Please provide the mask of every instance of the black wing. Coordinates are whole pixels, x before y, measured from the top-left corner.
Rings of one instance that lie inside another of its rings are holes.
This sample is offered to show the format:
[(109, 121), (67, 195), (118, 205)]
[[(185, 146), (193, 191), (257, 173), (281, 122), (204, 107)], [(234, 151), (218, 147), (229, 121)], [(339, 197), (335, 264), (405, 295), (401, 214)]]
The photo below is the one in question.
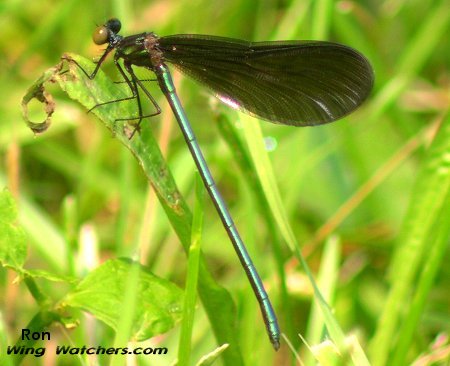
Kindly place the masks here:
[(234, 39), (202, 35), (175, 35), (159, 38), (159, 47), (164, 55), (164, 60), (173, 64), (184, 73), (204, 84), (222, 101), (232, 107), (271, 122), (297, 126), (316, 125), (334, 121), (352, 112), (367, 98), (373, 86), (373, 71), (367, 59), (354, 49), (335, 43), (315, 41), (248, 42)]

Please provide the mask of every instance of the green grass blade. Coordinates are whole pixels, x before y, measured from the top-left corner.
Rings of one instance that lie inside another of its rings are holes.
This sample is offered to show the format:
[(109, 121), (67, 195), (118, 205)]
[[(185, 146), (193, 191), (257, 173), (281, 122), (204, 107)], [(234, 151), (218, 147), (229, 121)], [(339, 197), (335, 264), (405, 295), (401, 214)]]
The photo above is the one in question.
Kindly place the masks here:
[[(7, 336), (7, 326), (2, 312), (0, 312), (0, 346), (2, 350), (6, 350), (9, 344)], [(4, 351), (0, 356), (0, 360), (2, 365), (9, 366), (14, 366), (13, 358), (9, 357), (6, 357), (6, 355)]]
[[(279, 289), (281, 301), (283, 317), (290, 320), (293, 316), (291, 308), (286, 283), (287, 283), (282, 252), (282, 245), (271, 209), (267, 200), (262, 186), (249, 153), (242, 142), (238, 132), (231, 122), (231, 119), (221, 112), (218, 116), (218, 129), (232, 152), (235, 160), (252, 192), (258, 205), (258, 214), (262, 214), (264, 221), (264, 225), (267, 229), (269, 239), (273, 249), (279, 281)], [(296, 332), (291, 322), (287, 322), (284, 332), (291, 337), (295, 336)]]
[(425, 258), (417, 285), (417, 288), (408, 313), (405, 318), (399, 332), (399, 341), (395, 348), (394, 354), (392, 358), (392, 365), (404, 365), (407, 363), (406, 358), (419, 323), (420, 318), (423, 314), (432, 286), (436, 279), (438, 272), (442, 266), (447, 247), (450, 237), (450, 190), (449, 190), (443, 204), (438, 220), (431, 230), (432, 235), (430, 236), (431, 248), (429, 254)]
[(329, 32), (331, 20), (331, 14), (333, 10), (334, 6), (334, 0), (318, 0), (314, 2), (312, 14), (312, 27), (311, 31), (312, 39), (327, 39)]
[[(336, 345), (338, 349), (344, 351), (346, 347), (345, 335), (343, 331), (340, 327), (330, 308), (323, 297), (305, 260), (300, 251), (300, 246), (297, 241), (288, 220), (287, 215), (282, 202), (281, 197), (271, 165), (266, 151), (263, 144), (263, 138), (260, 126), (257, 121), (248, 117), (241, 117), (246, 120), (242, 125), (246, 140), (256, 169), (274, 218), (280, 230), (282, 236), (291, 250), (300, 262), (314, 289), (314, 293), (319, 307), (322, 312), (327, 329), (331, 339)], [(365, 359), (364, 365), (369, 362)], [(352, 358), (355, 355), (351, 354)]]
[[(333, 303), (339, 272), (339, 267), (341, 246), (338, 238), (332, 237), (326, 242), (317, 281), (326, 300), (331, 304)], [(325, 329), (325, 326), (321, 310), (319, 308), (316, 301), (312, 306), (311, 313), (308, 320), (308, 325), (306, 333), (306, 338), (309, 344), (319, 344), (322, 340), (322, 336)], [(304, 359), (304, 365), (314, 365), (315, 363), (311, 353), (308, 353)]]
[(204, 186), (198, 173), (197, 172), (196, 187), (196, 197), (193, 214), (192, 231), (192, 238), (191, 245), (189, 249), (187, 278), (186, 281), (184, 302), (183, 309), (183, 320), (181, 328), (178, 355), (178, 365), (183, 366), (189, 365), (192, 333), (197, 295), (197, 290), (199, 270), (201, 241), (202, 234), (203, 218)]
[[(433, 235), (432, 229), (438, 224), (450, 187), (450, 166), (449, 162), (450, 150), (450, 115), (447, 115), (428, 152), (428, 156), (417, 178), (408, 209), (398, 240), (398, 249), (390, 268), (391, 280), (391, 289), (378, 325), (378, 329), (371, 343), (370, 349), (375, 366), (385, 365), (394, 346), (392, 336), (399, 324), (403, 314), (410, 301), (410, 292), (414, 291), (415, 285), (414, 280), (429, 250), (430, 239)], [(450, 219), (444, 224), (449, 225)]]
[(371, 120), (377, 120), (398, 97), (410, 83), (412, 77), (418, 73), (425, 63), (433, 54), (435, 48), (439, 41), (445, 36), (450, 20), (450, 14), (448, 1), (444, 0), (436, 4), (432, 11), (428, 14), (419, 28), (415, 36), (406, 47), (401, 59), (398, 61), (396, 76), (390, 79), (374, 97), (371, 103), (370, 116)]

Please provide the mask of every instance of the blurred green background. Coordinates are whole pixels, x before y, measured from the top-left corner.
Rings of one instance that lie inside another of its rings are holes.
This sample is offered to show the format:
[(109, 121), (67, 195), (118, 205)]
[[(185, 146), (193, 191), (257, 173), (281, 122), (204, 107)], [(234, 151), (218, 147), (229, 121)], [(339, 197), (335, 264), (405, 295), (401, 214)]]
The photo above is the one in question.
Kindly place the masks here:
[[(203, 33), (258, 41), (281, 39), (325, 39), (349, 45), (365, 54), (374, 66), (376, 81), (372, 96), (356, 113), (336, 123), (316, 128), (292, 128), (260, 122), (287, 221), (307, 261), (346, 336), (355, 335), (372, 365), (441, 364), (449, 363), (450, 294), (449, 258), (449, 157), (448, 128), (450, 44), (449, 38), (450, 2), (446, 1), (294, 1), (271, 0), (185, 1), (45, 1), (3, 0), (0, 4), (0, 183), (12, 192), (18, 203), (20, 222), (28, 236), (28, 267), (67, 275), (66, 257), (73, 256), (79, 277), (108, 258), (134, 255), (138, 244), (142, 262), (147, 264), (151, 271), (184, 287), (186, 260), (178, 239), (134, 158), (96, 118), (54, 86), (56, 109), (49, 131), (34, 137), (21, 117), (21, 99), (30, 85), (48, 68), (58, 63), (63, 52), (73, 52), (94, 60), (102, 51), (90, 39), (95, 27), (114, 15), (122, 20), (122, 35), (151, 31), (161, 35), (184, 33)], [(249, 285), (211, 203), (206, 202), (202, 246), (208, 265), (218, 282), (229, 290), (237, 307), (237, 325), (241, 356), (247, 365), (286, 365), (299, 363), (314, 364), (311, 353), (297, 335), (300, 333), (312, 347), (329, 337), (311, 307), (314, 299), (311, 285), (277, 225), (283, 220), (273, 211), (276, 239), (265, 224), (258, 199), (217, 126), (216, 107), (236, 127), (243, 141), (247, 141), (239, 114), (211, 103), (208, 92), (175, 72), (179, 93), (210, 167), (276, 307), (281, 326), (293, 348), (284, 343), (278, 354), (272, 350)], [(164, 114), (149, 121), (182, 194), (193, 206), (195, 169), (181, 135), (173, 121), (167, 104), (155, 87), (154, 92)], [(0, 281), (3, 338), (11, 345), (38, 308), (24, 285), (12, 285), (13, 273), (1, 269)], [(194, 325), (192, 363), (217, 346), (210, 325), (199, 301)], [(136, 364), (169, 365), (176, 359), (178, 328), (151, 341), (170, 348), (170, 355), (135, 360)], [(114, 336), (105, 325), (95, 323), (95, 337), (84, 328), (85, 333), (76, 335), (78, 342), (110, 345)], [(28, 364), (69, 364), (50, 357), (41, 359), (27, 358)], [(45, 283), (41, 285), (57, 297), (65, 293), (57, 284)], [(39, 103), (30, 106), (33, 121), (44, 119)], [(74, 335), (60, 331), (56, 343), (69, 343)], [(114, 80), (120, 80), (110, 61), (103, 69)], [(335, 364), (348, 364), (349, 360), (338, 358)], [(435, 133), (441, 136), (439, 142), (432, 142)], [(274, 239), (280, 248), (274, 256)], [(83, 364), (74, 358), (71, 364)]]

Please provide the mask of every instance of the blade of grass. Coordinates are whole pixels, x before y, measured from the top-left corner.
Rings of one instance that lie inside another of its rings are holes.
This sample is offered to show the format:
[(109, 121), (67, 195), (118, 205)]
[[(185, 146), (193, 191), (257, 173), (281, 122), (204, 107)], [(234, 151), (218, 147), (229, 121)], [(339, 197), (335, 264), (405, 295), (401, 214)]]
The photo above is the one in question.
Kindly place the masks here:
[(278, 22), (278, 26), (274, 31), (273, 40), (282, 39), (287, 39), (291, 37), (295, 34), (297, 34), (298, 29), (303, 23), (305, 19), (308, 15), (308, 11), (311, 4), (311, 0), (295, 0), (290, 3), (288, 10), (284, 14), (282, 19)]
[(431, 243), (431, 249), (424, 262), (418, 283), (415, 295), (411, 303), (410, 309), (404, 320), (399, 332), (399, 340), (392, 358), (392, 365), (403, 365), (407, 364), (406, 357), (410, 348), (413, 337), (417, 329), (420, 318), (423, 315), (425, 306), (429, 296), (432, 286), (441, 267), (450, 237), (450, 222), (448, 213), (450, 212), (450, 190), (449, 190), (439, 215), (439, 220), (430, 231), (434, 239)]
[(445, 36), (450, 18), (450, 12), (448, 8), (448, 1), (444, 0), (436, 5), (423, 22), (415, 36), (405, 48), (405, 50), (396, 67), (395, 77), (391, 78), (375, 96), (370, 105), (369, 117), (372, 121), (376, 121), (387, 109), (390, 105), (396, 101), (400, 93), (404, 91), (413, 76), (417, 74), (431, 56), (438, 42)]
[(390, 352), (394, 346), (393, 342), (395, 331), (404, 312), (404, 306), (410, 303), (410, 294), (415, 288), (414, 279), (428, 249), (429, 239), (432, 235), (432, 229), (438, 220), (447, 195), (450, 189), (450, 173), (448, 157), (450, 156), (450, 115), (448, 113), (429, 150), (425, 162), (417, 178), (410, 200), (410, 204), (399, 235), (397, 252), (390, 267), (391, 287), (383, 312), (378, 323), (377, 330), (370, 346), (370, 350), (374, 366), (386, 365)]
[[(3, 312), (0, 312), (0, 346), (2, 350), (6, 350), (10, 342), (8, 342), (7, 333), (7, 329), (3, 315)], [(14, 366), (13, 359), (10, 357), (6, 357), (6, 355), (4, 351), (0, 356), (0, 360), (2, 365), (9, 366)]]
[[(336, 237), (331, 237), (325, 244), (318, 277), (318, 284), (322, 291), (324, 296), (329, 303), (333, 302), (334, 295), (339, 275), (339, 267), (341, 247), (340, 240)], [(306, 332), (306, 338), (309, 344), (319, 344), (321, 341), (325, 327), (322, 314), (316, 302), (314, 302), (312, 306), (311, 312), (308, 320), (308, 324)], [(304, 358), (304, 365), (314, 365), (315, 361), (311, 353), (307, 353)]]
[(329, 32), (330, 28), (331, 18), (332, 11), (334, 7), (334, 0), (319, 0), (314, 2), (313, 12), (312, 17), (312, 27), (311, 31), (312, 39), (327, 39)]
[(41, 208), (34, 203), (22, 197), (20, 204), (19, 219), (28, 235), (32, 240), (31, 242), (34, 247), (48, 262), (54, 270), (63, 275), (69, 266), (66, 260), (71, 254), (65, 244), (64, 235)]
[(209, 366), (213, 365), (219, 356), (227, 349), (229, 345), (225, 344), (218, 347), (216, 349), (202, 357), (201, 358), (196, 365), (197, 366)]
[(200, 256), (201, 241), (203, 222), (203, 213), (204, 187), (198, 172), (195, 180), (196, 193), (196, 197), (193, 214), (192, 229), (192, 241), (189, 249), (188, 262), (188, 269), (186, 283), (184, 303), (183, 314), (183, 320), (181, 328), (178, 353), (178, 365), (185, 366), (189, 365), (193, 324), (195, 310), (198, 280)]
[(314, 236), (309, 242), (304, 245), (307, 254), (312, 252), (317, 245), (341, 225), (344, 220), (384, 181), (416, 150), (431, 138), (431, 132), (435, 132), (437, 124), (433, 124), (426, 127), (416, 135), (409, 140), (387, 161), (364, 183), (360, 187), (357, 191), (340, 206), (336, 211), (316, 232)]
[[(325, 323), (331, 339), (341, 351), (345, 352), (346, 346), (345, 335), (332, 313), (330, 308), (323, 297), (305, 260), (300, 251), (300, 246), (296, 239), (288, 220), (286, 212), (283, 206), (280, 193), (271, 164), (263, 143), (263, 137), (260, 126), (256, 120), (246, 116), (241, 116), (241, 118), (246, 120), (242, 123), (243, 129), (255, 167), (264, 190), (266, 198), (269, 203), (273, 216), (287, 245), (297, 258), (301, 264), (313, 287), (317, 302), (323, 314)], [(368, 360), (360, 361), (365, 358), (360, 356), (358, 366), (369, 364)]]
[[(270, 207), (265, 196), (264, 191), (248, 151), (245, 148), (240, 138), (238, 133), (228, 117), (224, 113), (217, 114), (218, 121), (217, 125), (222, 136), (229, 146), (240, 169), (252, 191), (255, 196), (255, 200), (259, 207), (258, 212), (264, 217), (265, 225), (267, 228), (270, 241), (272, 245), (275, 256), (275, 260), (277, 267), (277, 271), (279, 278), (279, 288), (281, 300), (283, 318), (288, 319), (293, 318), (286, 282), (286, 277), (284, 267), (284, 263), (281, 246), (281, 243)], [(287, 321), (285, 333), (294, 338), (295, 332), (292, 322)]]

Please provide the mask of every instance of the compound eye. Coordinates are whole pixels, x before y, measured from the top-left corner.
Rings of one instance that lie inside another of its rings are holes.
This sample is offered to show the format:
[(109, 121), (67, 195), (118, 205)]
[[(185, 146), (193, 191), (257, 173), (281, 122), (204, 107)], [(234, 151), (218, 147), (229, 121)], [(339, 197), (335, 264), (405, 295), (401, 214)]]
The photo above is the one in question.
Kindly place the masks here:
[(109, 40), (109, 32), (108, 28), (105, 25), (97, 27), (92, 36), (94, 43), (98, 45), (102, 45), (108, 42)]
[(121, 22), (116, 18), (112, 18), (107, 21), (106, 26), (108, 28), (114, 33), (116, 34), (120, 31), (121, 27)]

